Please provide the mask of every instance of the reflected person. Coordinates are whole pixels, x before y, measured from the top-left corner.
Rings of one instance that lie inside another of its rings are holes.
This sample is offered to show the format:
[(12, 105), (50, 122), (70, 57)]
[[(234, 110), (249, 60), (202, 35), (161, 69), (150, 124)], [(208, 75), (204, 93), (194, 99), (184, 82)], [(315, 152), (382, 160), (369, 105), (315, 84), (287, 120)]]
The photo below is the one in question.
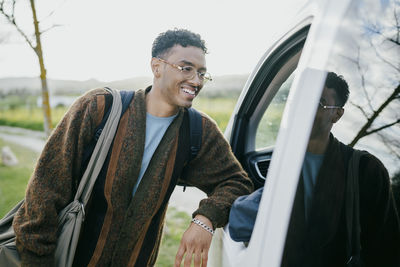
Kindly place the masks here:
[[(366, 153), (360, 158), (359, 167), (359, 215), (361, 232), (360, 236), (361, 254), (355, 255), (349, 255), (349, 245), (346, 227), (348, 218), (345, 214), (346, 208), (346, 190), (347, 172), (350, 160), (354, 150), (336, 139), (331, 132), (333, 125), (340, 120), (344, 112), (344, 107), (349, 95), (348, 84), (343, 77), (330, 71), (327, 75), (325, 84), (316, 114), (302, 168), (286, 239), (282, 262), (282, 266), (319, 266), (323, 267), (336, 266), (400, 266), (400, 233), (399, 222), (388, 173), (381, 161), (371, 154)], [(250, 239), (263, 189), (261, 188), (247, 196), (241, 196), (234, 203), (230, 213), (229, 230), (232, 240), (248, 242)]]

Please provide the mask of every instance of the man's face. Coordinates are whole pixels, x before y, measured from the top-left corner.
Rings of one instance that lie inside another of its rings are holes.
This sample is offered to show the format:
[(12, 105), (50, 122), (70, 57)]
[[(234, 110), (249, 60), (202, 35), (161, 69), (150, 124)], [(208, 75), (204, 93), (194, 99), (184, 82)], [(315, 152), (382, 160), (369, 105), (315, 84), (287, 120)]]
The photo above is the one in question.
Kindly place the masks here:
[(175, 108), (180, 107), (191, 107), (193, 99), (197, 96), (203, 86), (203, 81), (198, 77), (197, 72), (193, 77), (188, 79), (176, 66), (185, 67), (189, 66), (200, 72), (205, 72), (206, 68), (205, 55), (202, 49), (193, 46), (183, 47), (179, 45), (174, 45), (166, 55), (162, 57), (166, 62), (161, 61), (153, 58), (153, 64), (156, 62), (159, 73), (154, 74), (158, 80), (158, 84), (160, 88), (162, 97), (165, 102)]
[[(339, 108), (327, 108), (325, 109), (319, 105), (315, 118), (314, 123), (311, 134), (310, 139), (317, 138), (321, 136), (326, 136), (330, 132), (333, 125), (335, 123), (340, 119), (344, 112), (343, 108), (337, 107)], [(336, 93), (334, 89), (329, 88), (325, 87), (322, 94), (320, 101), (324, 106), (337, 106), (336, 101)]]

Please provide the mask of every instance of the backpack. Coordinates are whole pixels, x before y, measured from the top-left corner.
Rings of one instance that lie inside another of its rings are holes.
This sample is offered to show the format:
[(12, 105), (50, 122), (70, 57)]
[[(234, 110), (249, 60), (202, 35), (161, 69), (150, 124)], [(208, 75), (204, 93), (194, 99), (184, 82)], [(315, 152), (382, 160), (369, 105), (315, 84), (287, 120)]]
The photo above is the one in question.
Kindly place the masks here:
[(361, 267), (365, 265), (361, 258), (361, 250), (362, 250), (360, 238), (361, 229), (360, 222), (359, 178), (360, 161), (361, 157), (368, 154), (368, 152), (351, 148), (343, 145), (344, 159), (347, 163), (347, 178), (345, 196), (345, 210), (346, 232), (346, 250), (347, 258), (346, 267)]

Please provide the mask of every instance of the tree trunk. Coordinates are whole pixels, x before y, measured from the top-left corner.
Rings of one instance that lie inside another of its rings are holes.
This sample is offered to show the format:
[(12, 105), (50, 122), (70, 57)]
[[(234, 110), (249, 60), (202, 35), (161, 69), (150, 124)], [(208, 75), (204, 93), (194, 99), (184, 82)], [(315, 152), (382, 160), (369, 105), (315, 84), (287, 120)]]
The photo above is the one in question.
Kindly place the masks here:
[(40, 68), (40, 76), (42, 88), (42, 105), (44, 117), (44, 130), (47, 136), (49, 136), (51, 132), (52, 128), (51, 119), (51, 112), (50, 108), (48, 88), (47, 83), (46, 70), (44, 65), (44, 61), (42, 49), (40, 36), (41, 34), (39, 30), (39, 24), (37, 19), (35, 5), (34, 0), (30, 0), (34, 23), (36, 43), (35, 51), (39, 60)]

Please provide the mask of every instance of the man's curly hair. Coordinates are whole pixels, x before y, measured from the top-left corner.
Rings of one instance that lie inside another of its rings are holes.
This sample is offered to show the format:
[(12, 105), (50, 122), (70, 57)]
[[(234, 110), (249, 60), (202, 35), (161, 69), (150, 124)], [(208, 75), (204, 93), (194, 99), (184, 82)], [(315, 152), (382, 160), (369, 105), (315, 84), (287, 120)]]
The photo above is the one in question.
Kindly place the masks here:
[(336, 93), (336, 105), (343, 107), (347, 101), (349, 97), (349, 89), (348, 85), (346, 81), (342, 75), (337, 75), (336, 73), (332, 72), (328, 72), (325, 83), (325, 86), (328, 88), (334, 89)]
[(190, 31), (185, 29), (173, 29), (160, 34), (157, 37), (154, 41), (152, 47), (152, 57), (159, 57), (165, 55), (170, 49), (176, 45), (180, 45), (183, 47), (192, 46), (197, 47), (201, 49), (207, 54), (207, 49), (205, 45), (205, 41), (201, 39), (201, 36)]

